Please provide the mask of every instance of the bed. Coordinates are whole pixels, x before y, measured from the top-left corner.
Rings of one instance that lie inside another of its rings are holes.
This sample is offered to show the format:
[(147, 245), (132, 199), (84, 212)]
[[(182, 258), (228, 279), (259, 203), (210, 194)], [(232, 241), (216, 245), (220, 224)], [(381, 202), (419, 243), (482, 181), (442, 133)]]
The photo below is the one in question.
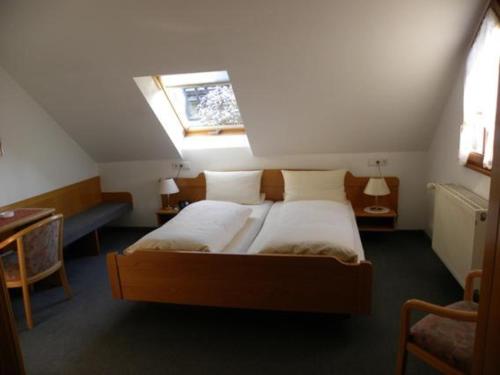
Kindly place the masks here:
[[(265, 207), (258, 210), (253, 224), (243, 228), (227, 247), (218, 252), (176, 251), (163, 252), (146, 250), (136, 251), (128, 255), (122, 255), (116, 252), (109, 253), (107, 257), (108, 273), (113, 297), (117, 299), (170, 303), (175, 304), (253, 309), (350, 314), (369, 314), (371, 310), (372, 286), (372, 264), (364, 258), (360, 241), (357, 233), (359, 257), (356, 262), (344, 262), (332, 256), (315, 255), (265, 254), (253, 253), (252, 246), (265, 231), (268, 222), (279, 208), (280, 203), (276, 203), (270, 208), (271, 203), (267, 201)], [(176, 200), (200, 201), (205, 199), (205, 180), (202, 174), (195, 178), (183, 178), (176, 180), (180, 190)], [(353, 207), (362, 207), (372, 203), (362, 192), (367, 182), (368, 177), (356, 177), (348, 172), (345, 177), (345, 188), (347, 197)], [(278, 202), (283, 200), (283, 180), (280, 170), (265, 170), (262, 177), (261, 190), (269, 201)], [(389, 196), (382, 197), (381, 203), (397, 210), (399, 182), (397, 178), (386, 178), (391, 191)], [(355, 218), (352, 214), (352, 224), (355, 228)]]

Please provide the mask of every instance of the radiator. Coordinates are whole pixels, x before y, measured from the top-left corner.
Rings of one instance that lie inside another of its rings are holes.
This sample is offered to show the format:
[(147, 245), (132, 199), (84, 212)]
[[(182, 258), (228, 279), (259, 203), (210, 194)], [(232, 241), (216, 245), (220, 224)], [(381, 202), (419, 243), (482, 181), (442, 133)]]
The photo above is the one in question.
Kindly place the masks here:
[(433, 223), (432, 247), (459, 283), (464, 286), (465, 277), (471, 269), (481, 268), (485, 243), (486, 223), (488, 201), (461, 186), (450, 184), (430, 184), (435, 189)]

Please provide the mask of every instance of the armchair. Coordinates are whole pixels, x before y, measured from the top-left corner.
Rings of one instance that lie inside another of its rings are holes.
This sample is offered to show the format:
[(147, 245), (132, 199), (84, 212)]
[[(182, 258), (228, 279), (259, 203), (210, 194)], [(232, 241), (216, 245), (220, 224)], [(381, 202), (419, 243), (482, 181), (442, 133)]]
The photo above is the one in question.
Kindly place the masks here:
[[(406, 369), (407, 353), (410, 352), (423, 361), (445, 374), (456, 375), (470, 374), (471, 369), (477, 317), (478, 304), (473, 302), (474, 280), (481, 277), (482, 271), (476, 270), (471, 272), (467, 275), (463, 300), (444, 307), (414, 299), (407, 301), (403, 306), (401, 312), (401, 330), (397, 362), (396, 375), (403, 375)], [(410, 328), (411, 311), (421, 311), (429, 314)]]

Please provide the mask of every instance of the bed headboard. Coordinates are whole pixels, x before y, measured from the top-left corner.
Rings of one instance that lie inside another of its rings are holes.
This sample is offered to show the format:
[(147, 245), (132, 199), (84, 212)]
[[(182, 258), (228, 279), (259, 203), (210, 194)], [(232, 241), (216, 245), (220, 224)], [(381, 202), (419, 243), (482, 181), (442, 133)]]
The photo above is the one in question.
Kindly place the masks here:
[[(170, 199), (170, 204), (177, 204), (177, 202), (185, 200), (193, 202), (205, 199), (206, 185), (204, 174), (200, 173), (196, 178), (177, 178), (176, 182), (179, 188), (180, 192), (171, 196)], [(350, 200), (353, 207), (365, 207), (373, 204), (374, 198), (364, 194), (363, 191), (370, 177), (357, 177), (348, 172), (345, 178), (345, 186), (347, 198)], [(261, 183), (261, 192), (266, 193), (266, 200), (277, 201), (283, 200), (284, 186), (284, 180), (280, 169), (272, 170), (264, 170)], [(379, 197), (379, 203), (393, 209), (397, 212), (398, 207), (399, 185), (399, 179), (396, 177), (385, 177), (387, 183), (391, 192), (388, 196)], [(162, 197), (164, 207), (166, 205), (166, 195)]]

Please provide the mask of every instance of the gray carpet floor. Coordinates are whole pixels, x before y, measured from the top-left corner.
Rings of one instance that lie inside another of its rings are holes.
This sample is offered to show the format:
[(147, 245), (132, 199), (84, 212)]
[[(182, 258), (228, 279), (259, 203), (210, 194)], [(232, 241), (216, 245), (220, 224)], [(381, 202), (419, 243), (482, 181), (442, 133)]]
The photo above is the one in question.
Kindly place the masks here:
[[(21, 300), (18, 294), (13, 294), (13, 303), (28, 374), (313, 374), (393, 374), (394, 370), (399, 329), (399, 311), (402, 303), (409, 298), (420, 298), (440, 304), (446, 304), (459, 299), (463, 291), (433, 252), (428, 239), (423, 232), (404, 231), (392, 233), (363, 235), (363, 242), (367, 258), (373, 262), (375, 275), (373, 315), (345, 317), (311, 314), (296, 314), (171, 306), (163, 304), (127, 302), (112, 300), (107, 279), (104, 253), (112, 249), (121, 250), (145, 233), (138, 230), (106, 230), (101, 237), (103, 252), (102, 256), (69, 258), (66, 262), (74, 297), (66, 301), (61, 288), (38, 288), (33, 295), (33, 309), (36, 326), (32, 331), (26, 329)], [(407, 374), (437, 374), (432, 369), (410, 357)]]

